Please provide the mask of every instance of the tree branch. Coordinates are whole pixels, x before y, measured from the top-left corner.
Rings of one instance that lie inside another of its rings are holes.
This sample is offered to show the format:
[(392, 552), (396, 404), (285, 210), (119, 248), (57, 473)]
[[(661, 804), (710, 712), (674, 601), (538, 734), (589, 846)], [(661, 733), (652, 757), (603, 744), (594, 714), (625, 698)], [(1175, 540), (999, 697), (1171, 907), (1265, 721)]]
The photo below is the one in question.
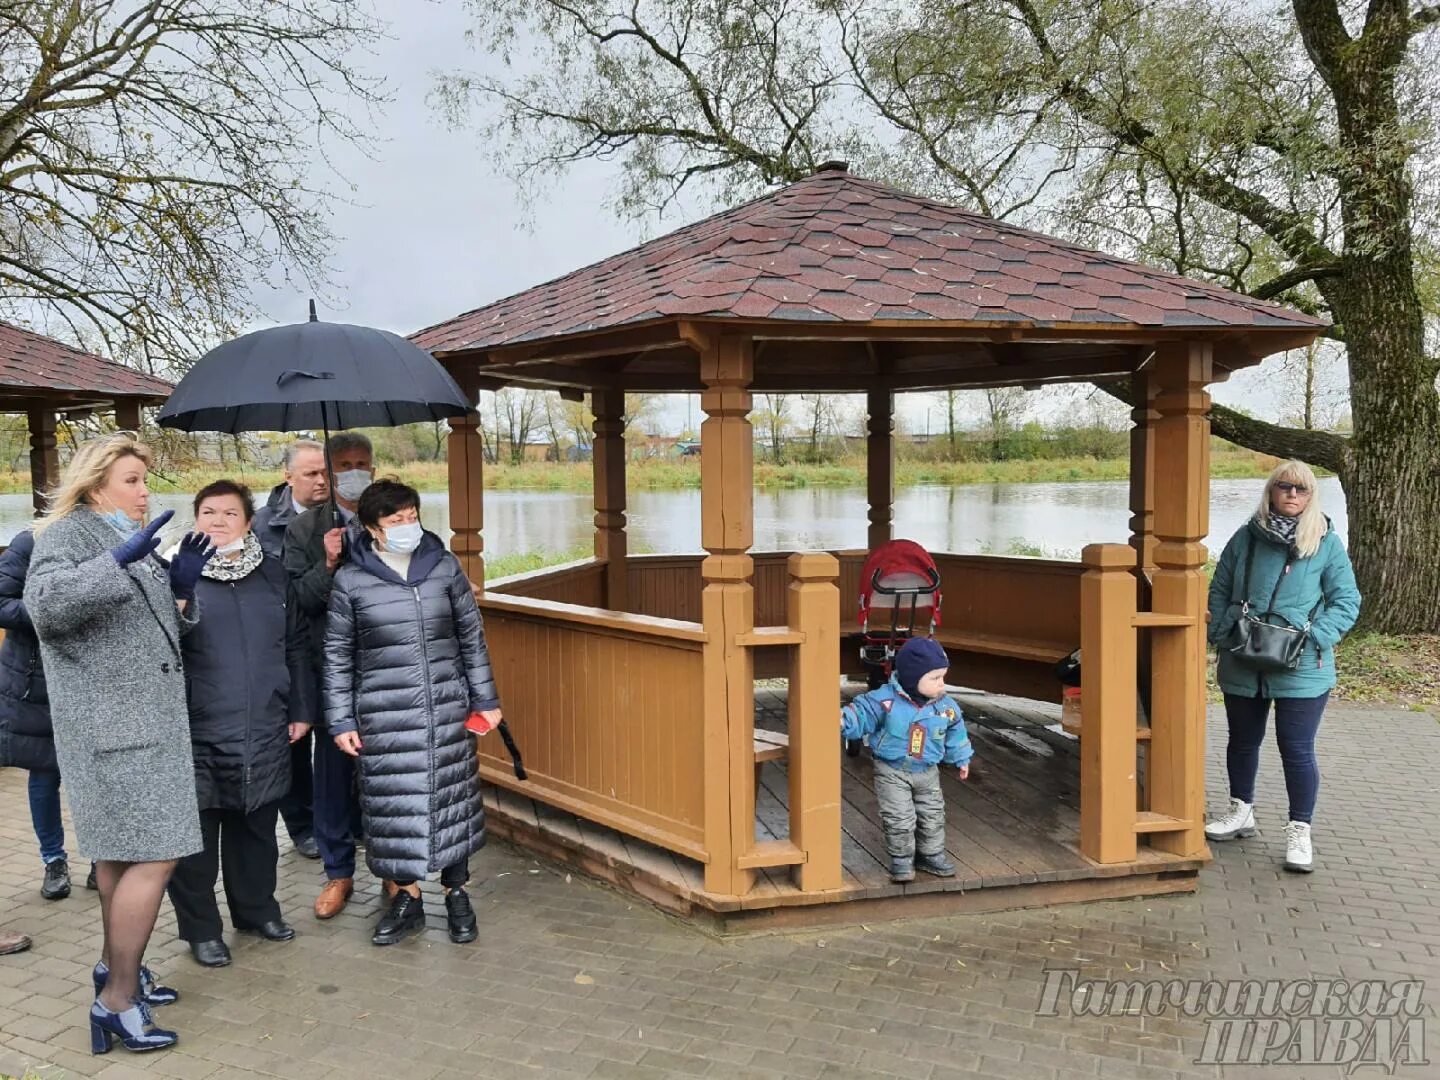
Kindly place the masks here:
[(1257, 299), (1268, 300), (1281, 295), (1303, 283), (1320, 279), (1338, 276), (1343, 272), (1339, 262), (1327, 262), (1322, 264), (1298, 266), (1269, 280), (1247, 291), (1249, 295)]
[[(1212, 434), (1248, 449), (1276, 457), (1297, 459), (1342, 475), (1347, 470), (1349, 438), (1333, 433), (1292, 428), (1253, 418), (1222, 405), (1212, 404), (1209, 417)], [(1098, 387), (1113, 397), (1133, 407), (1135, 403), (1130, 379), (1096, 382)]]

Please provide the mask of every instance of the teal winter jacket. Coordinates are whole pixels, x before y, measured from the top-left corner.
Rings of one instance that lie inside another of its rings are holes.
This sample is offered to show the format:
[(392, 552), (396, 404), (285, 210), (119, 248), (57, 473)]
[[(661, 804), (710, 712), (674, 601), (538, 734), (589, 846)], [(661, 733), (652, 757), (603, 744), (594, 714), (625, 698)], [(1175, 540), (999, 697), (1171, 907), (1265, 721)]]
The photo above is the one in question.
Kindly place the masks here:
[[(1252, 519), (1232, 536), (1220, 556), (1209, 592), (1209, 642), (1219, 647), (1218, 683), (1225, 693), (1245, 697), (1289, 698), (1315, 698), (1330, 691), (1336, 683), (1334, 647), (1355, 624), (1362, 604), (1350, 560), (1342, 542), (1330, 526), (1314, 556), (1302, 558)], [(1248, 590), (1249, 606), (1254, 616), (1272, 612), (1297, 627), (1304, 626), (1314, 609), (1310, 636), (1297, 669), (1288, 672), (1259, 672), (1234, 656), (1224, 647), (1240, 614), (1240, 605), (1234, 602), (1234, 592), (1243, 581), (1252, 544), (1255, 554)]]
[[(958, 705), (947, 694), (932, 702), (918, 703), (905, 694), (893, 677), (886, 685), (857, 697), (842, 710), (842, 733), (846, 740), (869, 736), (873, 757), (897, 769), (919, 772), (942, 763), (957, 766), (968, 764), (973, 755), (973, 749)], [(911, 756), (910, 726), (918, 721), (924, 728), (924, 739), (918, 741), (919, 756)]]

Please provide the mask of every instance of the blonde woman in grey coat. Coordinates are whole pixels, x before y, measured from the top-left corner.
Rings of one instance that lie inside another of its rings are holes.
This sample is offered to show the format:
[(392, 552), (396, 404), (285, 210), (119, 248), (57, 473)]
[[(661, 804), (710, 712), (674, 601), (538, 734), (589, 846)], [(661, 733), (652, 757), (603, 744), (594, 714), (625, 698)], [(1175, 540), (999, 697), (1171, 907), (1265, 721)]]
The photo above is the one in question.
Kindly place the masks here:
[(78, 847), (96, 863), (104, 936), (101, 960), (92, 973), (97, 997), (90, 1014), (93, 1053), (107, 1052), (117, 1036), (133, 1052), (172, 1046), (177, 1034), (155, 1027), (150, 1008), (177, 1000), (177, 992), (157, 985), (142, 961), (175, 860), (202, 849), (179, 637), (199, 618), (193, 603), (196, 581), (214, 548), (204, 536), (188, 535), (168, 565), (154, 556), (169, 511), (147, 525), (149, 449), (124, 432), (86, 444), (76, 451), (51, 499), (50, 513), (40, 521), (23, 598), (39, 640), (48, 680), (57, 757), (67, 785)]

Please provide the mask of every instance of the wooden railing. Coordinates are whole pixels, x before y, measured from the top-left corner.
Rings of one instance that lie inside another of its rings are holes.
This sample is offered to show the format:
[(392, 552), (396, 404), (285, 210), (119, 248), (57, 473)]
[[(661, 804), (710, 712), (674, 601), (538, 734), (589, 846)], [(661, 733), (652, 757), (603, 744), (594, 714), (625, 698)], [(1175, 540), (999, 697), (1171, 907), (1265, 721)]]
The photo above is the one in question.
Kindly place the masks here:
[(503, 696), (506, 718), (522, 751), (530, 779), (518, 782), (502, 745), (492, 735), (480, 741), (480, 770), (485, 779), (702, 862), (709, 860), (705, 837), (705, 784), (702, 696), (704, 632), (699, 624), (609, 612), (541, 597), (509, 596), (487, 591), (480, 599), (492, 664)]
[[(1053, 675), (1053, 665), (1080, 644), (1080, 563), (1030, 558), (935, 554), (945, 601), (939, 638), (954, 662), (953, 681), (982, 690), (1050, 701), (1058, 700), (1059, 686)], [(700, 554), (630, 556), (627, 562), (631, 611), (652, 616), (696, 620), (700, 619)], [(754, 605), (756, 626), (781, 625), (787, 621), (788, 553), (754, 553)], [(853, 676), (865, 674), (851, 636), (858, 632), (857, 607), (864, 551), (838, 551), (842, 670)], [(788, 658), (782, 654), (761, 652), (755, 655), (757, 677), (779, 677), (788, 673)]]
[(600, 560), (589, 558), (486, 581), (486, 592), (562, 602), (589, 607), (602, 607), (605, 564)]

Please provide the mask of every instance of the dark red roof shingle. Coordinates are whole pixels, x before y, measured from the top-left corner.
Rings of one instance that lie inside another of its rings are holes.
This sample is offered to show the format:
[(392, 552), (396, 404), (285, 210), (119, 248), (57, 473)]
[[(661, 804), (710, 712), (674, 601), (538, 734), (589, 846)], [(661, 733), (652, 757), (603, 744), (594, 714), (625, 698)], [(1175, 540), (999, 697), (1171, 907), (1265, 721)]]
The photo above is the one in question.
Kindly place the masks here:
[(575, 272), (418, 332), (412, 338), (431, 351), (452, 352), (536, 341), (678, 315), (801, 321), (856, 321), (903, 318), (1062, 325), (1099, 323), (1145, 327), (1262, 327), (1316, 330), (1324, 320), (1089, 249), (913, 195), (837, 170), (828, 170)]
[(0, 321), (0, 396), (31, 391), (42, 395), (46, 390), (94, 394), (101, 398), (124, 397), (168, 397), (174, 386), (167, 381), (72, 347), (54, 339)]

